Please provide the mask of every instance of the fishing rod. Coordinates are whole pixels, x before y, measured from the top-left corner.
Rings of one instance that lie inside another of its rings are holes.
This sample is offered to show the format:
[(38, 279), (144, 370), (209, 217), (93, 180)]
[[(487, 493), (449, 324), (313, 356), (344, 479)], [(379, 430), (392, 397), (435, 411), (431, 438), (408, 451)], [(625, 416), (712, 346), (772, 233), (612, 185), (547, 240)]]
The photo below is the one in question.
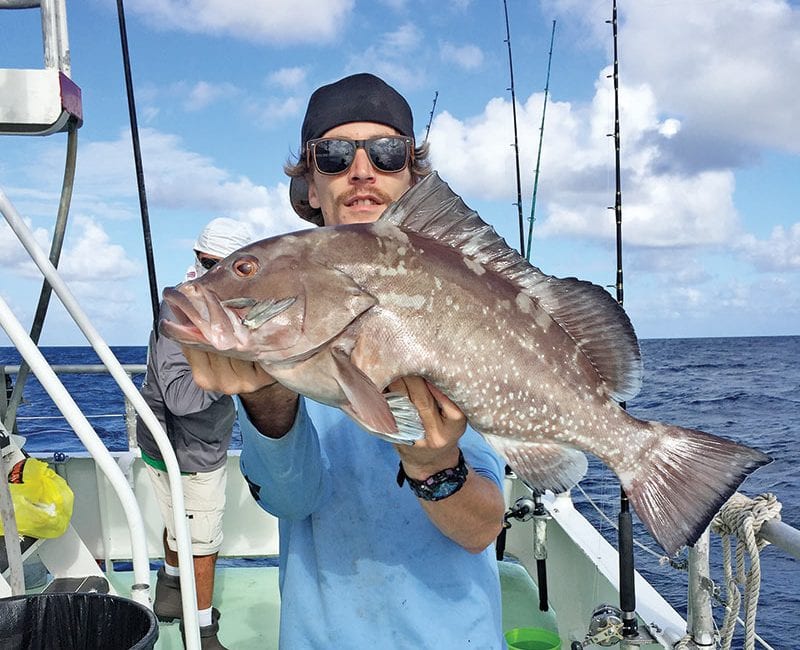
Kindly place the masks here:
[(512, 106), (514, 138), (514, 143), (516, 175), (517, 198), (516, 205), (518, 209), (518, 214), (520, 245), (520, 253), (524, 255), (525, 251), (524, 234), (524, 222), (522, 205), (520, 167), (519, 155), (517, 122), (515, 92), (511, 43), (507, 4), (507, 0), (503, 1), (504, 6), (506, 35), (505, 43), (507, 44), (509, 62), (510, 78), (510, 87)]
[(553, 20), (551, 35), (545, 88), (544, 93), (543, 107), (539, 139), (532, 198), (531, 211), (529, 222), (528, 239), (526, 255), (526, 260), (530, 261), (532, 242), (533, 227), (535, 219), (535, 210), (538, 186), (543, 138), (546, 110), (549, 88), (552, 57), (556, 21)]
[[(638, 624), (635, 611), (636, 607), (633, 544), (633, 525), (629, 499), (622, 486), (620, 492), (620, 511), (618, 517), (618, 539), (620, 606), (622, 623), (622, 639), (630, 639), (638, 636)], [(623, 303), (622, 232), (622, 210), (619, 99), (618, 25), (617, 14), (617, 0), (612, 0), (612, 18), (608, 22), (612, 27), (613, 53), (614, 122), (615, 172), (615, 203), (614, 207), (616, 227), (616, 299), (621, 307)]]
[(124, 10), (123, 0), (117, 0), (117, 7), (124, 69), (135, 166), (144, 242), (153, 317), (153, 330), (158, 338), (159, 293), (156, 277), (145, 185), (133, 87)]
[(430, 112), (429, 117), (426, 128), (425, 137), (423, 142), (427, 142), (433, 118), (438, 97), (438, 89), (434, 95), (432, 108)]

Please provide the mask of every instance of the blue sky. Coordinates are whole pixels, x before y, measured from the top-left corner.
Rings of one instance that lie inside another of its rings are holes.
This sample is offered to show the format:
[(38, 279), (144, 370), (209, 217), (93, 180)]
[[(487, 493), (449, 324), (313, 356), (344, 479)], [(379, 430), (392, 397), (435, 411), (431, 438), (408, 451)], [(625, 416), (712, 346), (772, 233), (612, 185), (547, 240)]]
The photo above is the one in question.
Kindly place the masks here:
[[(410, 100), (419, 137), (424, 136), (435, 92), (439, 94), (430, 132), (433, 162), (443, 178), (514, 246), (518, 245), (512, 118), (503, 2), (471, 0), (279, 0), (127, 0), (125, 6), (159, 286), (177, 283), (192, 260), (191, 245), (204, 223), (223, 214), (249, 222), (262, 237), (305, 227), (290, 209), (282, 165), (299, 147), (299, 129), (309, 94), (318, 86), (354, 72), (369, 71), (383, 76)], [(777, 0), (619, 0), (625, 306), (641, 338), (800, 334), (800, 89), (800, 4)], [(615, 278), (613, 140), (611, 65), (610, 0), (508, 0), (515, 79), (524, 216), (529, 217), (552, 22), (556, 29), (536, 210), (532, 261), (547, 273), (612, 285)], [(82, 88), (85, 122), (79, 133), (78, 170), (61, 268), (73, 293), (111, 345), (145, 345), (151, 319), (115, 3), (111, 0), (67, 1), (73, 80)], [(47, 249), (56, 215), (66, 148), (66, 135), (0, 138), (0, 185)], [(41, 285), (30, 262), (3, 220), (0, 224), (1, 294), (28, 328)], [(42, 68), (38, 10), (0, 11), (0, 68)], [(42, 344), (84, 344), (84, 338), (58, 305), (48, 314)]]

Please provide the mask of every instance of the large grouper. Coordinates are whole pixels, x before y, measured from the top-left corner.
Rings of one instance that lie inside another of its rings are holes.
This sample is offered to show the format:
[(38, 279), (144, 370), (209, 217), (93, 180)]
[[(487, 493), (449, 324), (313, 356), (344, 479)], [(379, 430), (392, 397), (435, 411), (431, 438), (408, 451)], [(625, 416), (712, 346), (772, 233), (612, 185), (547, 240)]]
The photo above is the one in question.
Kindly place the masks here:
[(560, 492), (574, 485), (586, 472), (586, 450), (614, 470), (640, 519), (668, 554), (696, 541), (718, 510), (751, 471), (771, 460), (765, 453), (703, 432), (635, 418), (619, 405), (637, 394), (643, 377), (639, 346), (628, 316), (605, 289), (582, 280), (545, 275), (513, 250), (433, 172), (406, 192), (375, 223), (340, 225), (296, 232), (255, 242), (233, 253), (200, 278), (163, 291), (176, 319), (160, 321), (160, 332), (178, 343), (257, 362), (281, 384), (314, 400), (343, 409), (368, 431), (398, 443), (409, 443), (424, 434), (408, 413), (410, 402), (383, 392), (396, 377), (421, 376), (464, 411), (471, 426), (485, 437), (535, 492)]

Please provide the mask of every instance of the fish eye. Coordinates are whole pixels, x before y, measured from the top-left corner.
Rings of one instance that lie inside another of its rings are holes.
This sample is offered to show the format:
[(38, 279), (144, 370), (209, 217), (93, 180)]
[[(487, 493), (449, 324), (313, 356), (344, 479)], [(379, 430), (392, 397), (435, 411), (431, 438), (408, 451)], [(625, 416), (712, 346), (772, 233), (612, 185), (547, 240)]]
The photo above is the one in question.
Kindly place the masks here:
[(241, 277), (250, 277), (256, 274), (259, 267), (258, 260), (254, 256), (248, 255), (242, 257), (234, 262), (232, 267), (234, 272), (237, 275)]

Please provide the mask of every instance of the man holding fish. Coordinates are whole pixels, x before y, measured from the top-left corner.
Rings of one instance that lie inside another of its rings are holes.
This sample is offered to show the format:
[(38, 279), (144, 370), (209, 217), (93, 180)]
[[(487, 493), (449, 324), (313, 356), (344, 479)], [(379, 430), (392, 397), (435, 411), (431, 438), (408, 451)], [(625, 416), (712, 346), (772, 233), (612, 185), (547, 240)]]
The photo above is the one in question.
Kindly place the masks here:
[[(467, 427), (466, 417), (450, 399), (419, 376), (402, 377), (389, 384), (394, 417), (405, 408), (425, 433), (409, 434), (405, 428), (378, 436), (369, 435), (344, 411), (306, 399), (274, 380), (259, 363), (183, 346), (197, 383), (206, 389), (238, 395), (246, 417), (240, 417), (243, 438), (242, 469), (259, 504), (280, 519), (281, 647), (293, 650), (308, 648), (362, 648), (375, 643), (390, 648), (458, 647), (503, 648), (499, 581), (492, 544), (501, 529), (505, 507), (501, 489), (504, 463), (477, 432)], [(381, 79), (369, 74), (356, 74), (320, 88), (312, 94), (302, 128), (299, 163), (287, 166), (293, 207), (301, 217), (319, 226), (375, 222), (392, 202), (429, 172), (426, 147), (415, 147), (412, 111), (403, 97)], [(374, 413), (364, 407), (355, 415), (361, 423), (383, 416), (376, 399)], [(330, 304), (332, 311), (349, 306)]]

